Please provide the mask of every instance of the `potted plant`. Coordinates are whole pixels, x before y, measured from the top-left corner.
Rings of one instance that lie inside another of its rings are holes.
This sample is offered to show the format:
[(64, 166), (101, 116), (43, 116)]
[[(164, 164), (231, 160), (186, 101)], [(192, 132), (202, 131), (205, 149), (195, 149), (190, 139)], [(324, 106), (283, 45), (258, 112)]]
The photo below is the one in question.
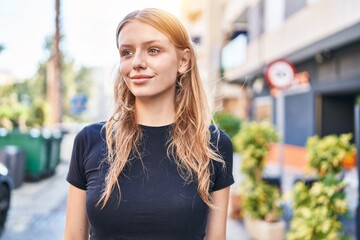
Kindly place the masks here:
[(242, 206), (244, 217), (244, 221), (245, 227), (252, 238), (260, 240), (275, 239), (284, 239), (285, 233), (285, 222), (281, 220), (282, 214), (280, 189), (263, 181), (255, 182), (246, 178), (241, 188), (241, 196), (243, 197)]
[(235, 150), (240, 152), (242, 155), (241, 171), (244, 175), (244, 180), (241, 185), (240, 191), (242, 202), (242, 211), (244, 218), (245, 227), (252, 238), (261, 240), (274, 239), (284, 239), (285, 233), (285, 223), (282, 219), (281, 198), (280, 190), (278, 187), (271, 185), (264, 181), (262, 176), (264, 167), (264, 159), (269, 151), (271, 143), (279, 140), (279, 136), (271, 123), (267, 122), (248, 122), (243, 124), (241, 129), (237, 135), (235, 135), (233, 139)]
[[(345, 169), (349, 167), (349, 158), (355, 158), (356, 148), (351, 142), (351, 134), (343, 134), (339, 136), (333, 135), (326, 136), (322, 138), (315, 136), (309, 138), (306, 145), (308, 152), (310, 167), (314, 169), (317, 174), (318, 180), (311, 185), (307, 185), (300, 181), (295, 184), (292, 195), (293, 201), (293, 216), (290, 223), (290, 228), (286, 239), (293, 240), (307, 239), (330, 240), (339, 240), (351, 239), (345, 233), (340, 218), (348, 212), (348, 205), (344, 190), (346, 186), (341, 178), (341, 174)], [(351, 160), (353, 165), (356, 160)]]

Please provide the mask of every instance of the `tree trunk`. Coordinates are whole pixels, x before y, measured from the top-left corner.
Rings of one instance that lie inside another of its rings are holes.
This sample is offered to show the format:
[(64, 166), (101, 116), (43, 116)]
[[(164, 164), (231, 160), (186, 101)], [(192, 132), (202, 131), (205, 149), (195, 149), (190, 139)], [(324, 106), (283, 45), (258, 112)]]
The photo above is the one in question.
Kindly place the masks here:
[(50, 107), (49, 121), (50, 125), (55, 125), (61, 123), (62, 119), (62, 112), (61, 89), (61, 64), (60, 41), (60, 0), (56, 0), (55, 9), (56, 10), (55, 27), (56, 27), (53, 44), (54, 44), (53, 49), (53, 53), (51, 58), (49, 61), (47, 68), (47, 83), (48, 81), (47, 97)]

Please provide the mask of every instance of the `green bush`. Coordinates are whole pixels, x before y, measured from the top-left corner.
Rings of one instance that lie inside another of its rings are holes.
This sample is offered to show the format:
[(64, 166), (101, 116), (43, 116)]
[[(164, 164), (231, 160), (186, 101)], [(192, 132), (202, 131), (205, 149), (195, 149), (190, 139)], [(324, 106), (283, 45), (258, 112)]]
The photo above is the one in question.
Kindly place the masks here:
[(214, 121), (219, 127), (221, 129), (231, 138), (232, 138), (239, 132), (241, 125), (241, 120), (238, 118), (229, 113), (221, 112), (216, 112), (213, 116)]
[(24, 127), (42, 127), (44, 124), (47, 112), (46, 113), (45, 103), (38, 101), (31, 105), (26, 105), (16, 102), (9, 104), (0, 105), (0, 127), (10, 128), (9, 130), (13, 128)]
[[(13, 104), (12, 106), (6, 105), (0, 106), (0, 120), (2, 120), (1, 122), (4, 120), (5, 119), (11, 123), (12, 127), (18, 127), (20, 123), (21, 119), (27, 119), (29, 114), (28, 108), (20, 104)], [(0, 126), (3, 127), (2, 125), (0, 122)]]

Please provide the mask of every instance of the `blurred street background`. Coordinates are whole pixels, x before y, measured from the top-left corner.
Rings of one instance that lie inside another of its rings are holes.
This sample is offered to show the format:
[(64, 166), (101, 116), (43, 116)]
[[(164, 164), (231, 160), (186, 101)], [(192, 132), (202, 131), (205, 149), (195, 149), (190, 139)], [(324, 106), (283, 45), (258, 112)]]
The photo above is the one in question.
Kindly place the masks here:
[[(350, 134), (349, 144), (360, 152), (360, 0), (197, 0), (147, 1), (135, 0), (128, 2), (113, 0), (32, 0), (0, 0), (0, 163), (0, 208), (0, 231), (4, 227), (0, 238), (9, 240), (22, 239), (62, 239), (68, 186), (65, 180), (74, 136), (85, 124), (106, 120), (113, 109), (113, 83), (117, 70), (119, 58), (115, 43), (115, 31), (118, 23), (128, 12), (147, 7), (157, 7), (171, 12), (182, 20), (187, 28), (196, 47), (200, 72), (216, 122), (232, 138), (235, 150), (233, 171), (236, 182), (231, 188), (228, 228), (228, 240), (251, 239), (242, 214), (245, 210), (241, 193), (245, 177), (242, 168), (243, 158), (236, 137), (248, 122), (266, 122), (274, 126), (280, 138), (277, 144), (273, 144), (264, 158), (263, 179), (281, 189), (284, 222), (288, 233), (293, 215), (291, 193), (297, 180), (309, 177), (310, 164), (308, 140), (315, 135), (322, 139), (330, 135)], [(348, 216), (340, 218), (346, 235), (351, 239), (360, 240), (360, 227), (355, 215), (359, 212), (359, 154), (350, 151), (335, 164), (346, 186), (343, 190), (349, 211)], [(325, 166), (333, 163), (326, 157), (331, 153), (341, 153), (342, 149), (334, 147), (323, 152), (317, 150)], [(12, 178), (13, 188), (9, 188), (9, 178)], [(324, 237), (313, 240), (328, 239)], [(311, 172), (310, 177), (316, 176)]]

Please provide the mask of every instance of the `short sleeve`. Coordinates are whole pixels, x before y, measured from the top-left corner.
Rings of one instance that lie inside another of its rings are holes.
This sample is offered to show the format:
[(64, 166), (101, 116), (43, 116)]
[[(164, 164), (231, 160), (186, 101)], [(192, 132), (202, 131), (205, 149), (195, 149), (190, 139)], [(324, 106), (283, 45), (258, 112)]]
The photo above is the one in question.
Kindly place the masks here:
[(233, 184), (234, 180), (232, 172), (233, 164), (233, 146), (231, 141), (229, 137), (223, 131), (219, 129), (211, 128), (212, 135), (211, 140), (213, 145), (224, 161), (225, 163), (225, 167), (222, 163), (213, 160), (213, 166), (212, 181), (213, 183), (211, 187), (210, 191), (216, 191), (227, 187)]
[(86, 190), (86, 181), (84, 165), (84, 158), (86, 151), (86, 128), (84, 128), (76, 135), (73, 146), (70, 164), (68, 174), (66, 178), (67, 181), (72, 185), (83, 190)]

